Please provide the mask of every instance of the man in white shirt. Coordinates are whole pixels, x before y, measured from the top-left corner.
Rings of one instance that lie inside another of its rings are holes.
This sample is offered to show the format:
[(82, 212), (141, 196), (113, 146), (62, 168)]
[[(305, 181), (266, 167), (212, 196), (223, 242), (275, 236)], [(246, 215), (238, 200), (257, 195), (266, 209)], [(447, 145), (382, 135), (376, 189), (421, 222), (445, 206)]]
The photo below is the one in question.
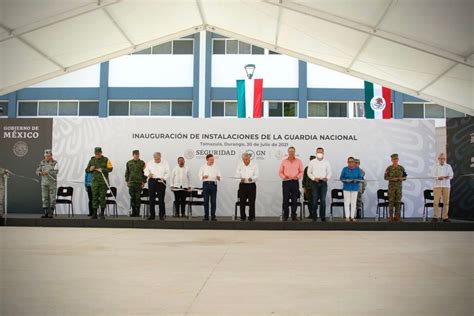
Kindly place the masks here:
[(150, 215), (147, 220), (153, 220), (155, 217), (155, 205), (158, 201), (159, 211), (159, 217), (162, 222), (165, 218), (165, 201), (166, 181), (169, 176), (170, 172), (168, 163), (161, 160), (161, 153), (156, 151), (153, 155), (154, 159), (149, 161), (146, 165), (144, 172), (145, 175), (148, 179), (149, 199)]
[(256, 190), (256, 186), (255, 182), (259, 175), (259, 171), (257, 163), (251, 163), (250, 156), (247, 152), (242, 155), (242, 162), (238, 166), (235, 174), (236, 178), (240, 179), (238, 195), (240, 203), (240, 207), (241, 221), (245, 221), (246, 219), (245, 207), (248, 203), (249, 208), (249, 212), (248, 221), (255, 221), (255, 210)]
[(198, 175), (199, 179), (203, 181), (203, 186), (204, 208), (205, 213), (203, 221), (209, 221), (209, 199), (211, 204), (211, 220), (216, 222), (216, 207), (217, 185), (217, 181), (220, 181), (221, 177), (220, 171), (218, 167), (214, 165), (214, 157), (211, 153), (206, 156), (206, 163), (200, 169)]
[(437, 222), (439, 215), (439, 205), (440, 197), (442, 197), (443, 204), (442, 217), (443, 222), (449, 222), (448, 215), (449, 204), (450, 186), (450, 181), (453, 177), (453, 171), (451, 166), (446, 163), (446, 157), (444, 153), (440, 153), (438, 157), (439, 163), (434, 167), (433, 172), (433, 176), (435, 177), (435, 181), (433, 186), (434, 200), (433, 204), (434, 206), (434, 216), (431, 222)]
[(327, 181), (332, 177), (331, 168), (330, 164), (328, 160), (324, 159), (324, 150), (322, 147), (318, 147), (316, 151), (316, 159), (311, 160), (308, 166), (307, 174), (311, 181), (313, 198), (312, 201), (313, 202), (312, 209), (312, 220), (315, 221), (317, 220), (317, 216), (318, 200), (320, 200), (320, 213), (321, 221), (326, 221), (326, 203), (327, 185)]
[[(186, 198), (188, 195), (187, 189), (189, 189), (191, 181), (190, 176), (190, 171), (185, 165), (185, 160), (182, 156), (177, 158), (178, 165), (172, 170), (171, 175), (170, 184), (171, 182), (171, 188), (174, 194), (175, 198), (174, 204), (175, 208), (175, 214), (178, 218), (181, 214), (181, 217), (185, 217)], [(179, 212), (181, 208), (181, 213)]]

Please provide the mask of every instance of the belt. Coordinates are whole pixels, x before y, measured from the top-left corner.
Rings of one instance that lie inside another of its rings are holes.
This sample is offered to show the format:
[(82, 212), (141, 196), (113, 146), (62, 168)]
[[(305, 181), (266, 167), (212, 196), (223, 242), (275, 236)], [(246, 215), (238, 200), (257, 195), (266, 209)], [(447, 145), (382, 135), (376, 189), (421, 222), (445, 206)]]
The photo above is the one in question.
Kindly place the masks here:
[(203, 181), (203, 183), (213, 184), (217, 184), (217, 181)]

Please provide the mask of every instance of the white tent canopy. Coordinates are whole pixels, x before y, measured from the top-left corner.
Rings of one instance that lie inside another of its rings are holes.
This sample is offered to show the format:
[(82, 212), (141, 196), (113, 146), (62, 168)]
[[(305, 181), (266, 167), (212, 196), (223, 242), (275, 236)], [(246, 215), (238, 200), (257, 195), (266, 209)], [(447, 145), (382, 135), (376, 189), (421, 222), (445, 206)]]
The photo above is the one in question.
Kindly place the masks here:
[(0, 95), (8, 93), (60, 75), (199, 31), (206, 30), (254, 44), (363, 79), (470, 114), (474, 116), (474, 1), (470, 0), (155, 0), (92, 1), (88, 0), (0, 0)]

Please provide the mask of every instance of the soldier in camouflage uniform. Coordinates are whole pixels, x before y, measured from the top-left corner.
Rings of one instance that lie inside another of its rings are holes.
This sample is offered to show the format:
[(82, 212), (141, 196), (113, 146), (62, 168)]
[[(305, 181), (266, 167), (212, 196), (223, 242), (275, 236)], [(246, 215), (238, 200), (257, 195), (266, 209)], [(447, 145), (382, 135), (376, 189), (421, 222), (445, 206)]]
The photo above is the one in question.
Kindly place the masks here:
[[(407, 175), (405, 171), (404, 167), (398, 164), (399, 160), (398, 154), (395, 153), (391, 155), (392, 164), (386, 170), (384, 176), (385, 180), (389, 181), (388, 186), (389, 212), (389, 221), (392, 222), (393, 221), (398, 222), (401, 220), (400, 213), (401, 209), (402, 189), (402, 181), (406, 180)], [(395, 217), (393, 217), (393, 208), (395, 208)]]
[(365, 191), (367, 185), (367, 181), (365, 179), (365, 171), (361, 168), (360, 167), (360, 160), (358, 159), (354, 159), (355, 163), (355, 167), (360, 169), (361, 174), (363, 179), (359, 184), (359, 189), (357, 199), (357, 209), (356, 218), (358, 219), (362, 218), (362, 196)]
[(42, 206), (44, 214), (43, 214), (42, 218), (52, 218), (53, 216), (56, 200), (57, 182), (58, 166), (57, 161), (53, 159), (51, 148), (44, 151), (44, 159), (40, 163), (36, 171), (36, 174), (41, 177)]
[[(307, 199), (309, 208), (309, 215), (307, 218), (311, 219), (312, 217), (312, 204), (313, 206), (312, 199), (312, 188), (311, 184), (312, 180), (309, 178), (307, 174), (308, 166), (306, 166), (303, 173), (303, 177), (302, 184), (304, 191), (304, 197)], [(312, 155), (311, 155), (309, 159), (311, 161), (316, 158), (316, 156)]]
[(101, 209), (100, 216), (101, 219), (106, 219), (104, 215), (106, 204), (106, 195), (108, 188), (108, 184), (104, 180), (104, 176), (108, 183), (108, 174), (113, 171), (113, 166), (108, 158), (102, 155), (102, 150), (100, 147), (96, 147), (94, 150), (95, 155), (91, 158), (85, 170), (92, 172), (92, 177), (91, 186), (93, 199), (92, 206), (92, 219), (97, 219), (97, 210), (100, 206)]
[(5, 212), (5, 181), (6, 181), (5, 177), (8, 177), (9, 173), (10, 172), (6, 169), (0, 167), (0, 218), (4, 216), (3, 215)]
[(133, 159), (129, 160), (126, 165), (125, 179), (129, 188), (130, 200), (132, 210), (131, 217), (140, 217), (141, 195), (141, 191), (145, 183), (146, 179), (144, 175), (145, 162), (140, 159), (140, 155), (139, 150), (133, 150)]

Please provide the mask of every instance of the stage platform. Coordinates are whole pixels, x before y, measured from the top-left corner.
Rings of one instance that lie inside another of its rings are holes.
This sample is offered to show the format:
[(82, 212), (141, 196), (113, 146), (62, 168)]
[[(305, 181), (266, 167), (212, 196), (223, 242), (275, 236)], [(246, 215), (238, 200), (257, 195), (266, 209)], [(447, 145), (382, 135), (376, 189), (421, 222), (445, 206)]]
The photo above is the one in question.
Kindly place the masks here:
[[(92, 219), (84, 215), (76, 215), (72, 218), (65, 215), (59, 215), (52, 219), (42, 219), (40, 214), (8, 214), (6, 226), (51, 227), (80, 227), (113, 228), (172, 229), (241, 230), (332, 230), (355, 231), (474, 231), (474, 221), (453, 220), (449, 223), (437, 223), (425, 222), (420, 218), (410, 218), (398, 223), (390, 223), (385, 220), (376, 221), (372, 218), (361, 219), (356, 222), (347, 222), (340, 218), (334, 218), (325, 222), (312, 222), (309, 218), (301, 221), (281, 221), (279, 217), (261, 217), (252, 222), (246, 221), (234, 220), (230, 217), (218, 216), (217, 221), (202, 221), (202, 217), (182, 218), (167, 217), (165, 221), (156, 220), (148, 220), (140, 218), (133, 218), (126, 216), (113, 217), (109, 216), (104, 220)], [(6, 222), (2, 218), (1, 222), (4, 227)]]

